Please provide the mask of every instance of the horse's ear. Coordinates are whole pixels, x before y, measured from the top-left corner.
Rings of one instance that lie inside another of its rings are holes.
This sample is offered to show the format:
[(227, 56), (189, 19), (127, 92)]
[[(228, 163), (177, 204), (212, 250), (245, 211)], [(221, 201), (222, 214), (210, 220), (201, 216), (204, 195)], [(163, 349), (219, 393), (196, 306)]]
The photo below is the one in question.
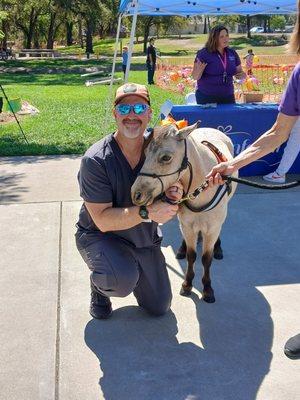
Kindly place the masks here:
[(177, 134), (178, 140), (181, 140), (186, 139), (189, 134), (196, 129), (200, 127), (200, 125), (201, 121), (199, 119), (195, 124), (185, 127), (179, 130)]

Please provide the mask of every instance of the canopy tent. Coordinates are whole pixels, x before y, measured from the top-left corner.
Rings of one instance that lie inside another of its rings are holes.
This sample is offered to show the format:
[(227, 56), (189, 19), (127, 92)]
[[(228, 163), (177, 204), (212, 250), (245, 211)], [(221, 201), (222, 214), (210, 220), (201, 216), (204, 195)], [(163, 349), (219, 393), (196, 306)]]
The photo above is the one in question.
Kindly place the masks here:
[(119, 8), (119, 16), (111, 76), (109, 102), (111, 100), (113, 79), (115, 68), (122, 17), (133, 16), (128, 53), (128, 58), (125, 76), (125, 82), (127, 82), (129, 74), (137, 19), (137, 15), (162, 16), (170, 16), (175, 15), (184, 17), (188, 17), (198, 15), (232, 15), (236, 14), (243, 15), (272, 14), (296, 14), (296, 0), (194, 0), (121, 0)]
[[(228, 15), (237, 14), (244, 15), (267, 14), (287, 14), (296, 12), (296, 0), (199, 0), (195, 1), (173, 0), (138, 0), (138, 15), (145, 15), (159, 16), (168, 15), (188, 16), (201, 15)], [(136, 7), (135, 2), (131, 0), (121, 0), (119, 10), (124, 15), (133, 15)]]
[(122, 17), (132, 15), (133, 17), (128, 55), (128, 59), (125, 77), (127, 83), (129, 73), (134, 39), (137, 15), (166, 16), (176, 15), (188, 17), (198, 15), (230, 15), (234, 14), (245, 15), (270, 14), (289, 14), (296, 13), (296, 0), (195, 0), (197, 1), (189, 0), (120, 0), (119, 12), (120, 12), (112, 72), (112, 76), (115, 70), (115, 65)]

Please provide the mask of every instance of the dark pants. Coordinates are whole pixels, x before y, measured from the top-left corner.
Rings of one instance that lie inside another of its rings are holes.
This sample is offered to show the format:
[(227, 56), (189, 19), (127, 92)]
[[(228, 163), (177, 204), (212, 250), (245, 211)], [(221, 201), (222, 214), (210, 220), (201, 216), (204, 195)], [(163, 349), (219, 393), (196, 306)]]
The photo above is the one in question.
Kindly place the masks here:
[(125, 78), (126, 69), (126, 65), (122, 64), (122, 68), (124, 75)]
[(148, 77), (148, 84), (154, 84), (154, 75), (156, 68), (156, 64), (152, 64), (152, 65), (149, 63), (147, 63)]
[(234, 94), (233, 94), (229, 96), (221, 96), (215, 95), (215, 96), (203, 94), (197, 89), (195, 93), (197, 104), (206, 104), (210, 103), (225, 104), (230, 104), (235, 103), (235, 98)]
[(162, 315), (168, 311), (170, 307), (172, 297), (170, 283), (164, 257), (159, 246), (148, 248), (137, 249), (132, 247), (122, 240), (108, 235), (104, 237), (99, 235), (97, 232), (93, 233), (78, 232), (75, 234), (77, 247), (82, 257), (92, 272), (91, 277), (92, 282), (100, 292), (109, 297), (124, 297), (133, 292), (139, 305), (144, 308), (150, 313), (156, 315)]

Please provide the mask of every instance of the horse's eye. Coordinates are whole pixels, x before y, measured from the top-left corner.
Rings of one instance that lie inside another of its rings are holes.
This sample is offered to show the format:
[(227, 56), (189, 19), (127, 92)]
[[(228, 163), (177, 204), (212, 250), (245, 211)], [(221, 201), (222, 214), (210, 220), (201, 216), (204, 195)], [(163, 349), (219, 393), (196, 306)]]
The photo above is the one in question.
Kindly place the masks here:
[(171, 161), (172, 157), (172, 156), (168, 154), (166, 154), (162, 155), (159, 159), (159, 162), (162, 163), (167, 163)]

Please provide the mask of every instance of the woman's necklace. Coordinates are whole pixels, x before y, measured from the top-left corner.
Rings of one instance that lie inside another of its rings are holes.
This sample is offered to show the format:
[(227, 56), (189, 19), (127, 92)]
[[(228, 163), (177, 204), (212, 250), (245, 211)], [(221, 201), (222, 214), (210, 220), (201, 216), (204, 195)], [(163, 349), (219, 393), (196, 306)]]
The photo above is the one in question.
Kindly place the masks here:
[(227, 53), (225, 48), (224, 50), (224, 55), (223, 57), (219, 51), (218, 52), (218, 56), (224, 69), (223, 75), (223, 79), (222, 80), (225, 85), (227, 82)]

